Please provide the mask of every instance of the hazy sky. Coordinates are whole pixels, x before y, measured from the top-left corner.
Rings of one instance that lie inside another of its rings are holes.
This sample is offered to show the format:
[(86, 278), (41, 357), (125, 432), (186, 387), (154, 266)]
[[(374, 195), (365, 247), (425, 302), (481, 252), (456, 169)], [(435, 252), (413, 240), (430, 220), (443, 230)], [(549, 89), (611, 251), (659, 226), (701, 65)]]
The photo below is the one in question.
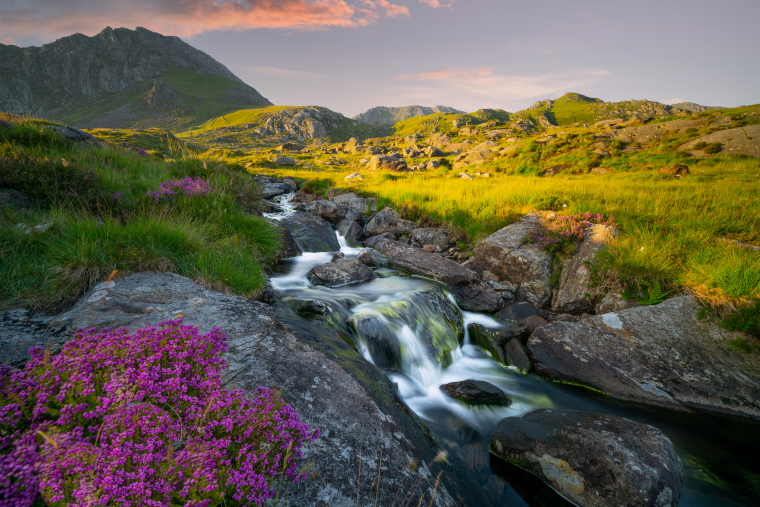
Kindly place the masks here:
[(25, 46), (46, 43), (77, 31), (92, 36), (106, 26), (134, 28), (140, 25), (167, 35), (176, 35), (220, 61), (275, 104), (322, 105), (351, 116), (377, 105), (446, 105), (469, 111), (487, 107), (517, 111), (539, 100), (574, 91), (611, 101), (644, 98), (668, 103), (690, 101), (708, 105), (736, 106), (760, 102), (760, 0), (232, 0), (0, 0), (0, 42)]

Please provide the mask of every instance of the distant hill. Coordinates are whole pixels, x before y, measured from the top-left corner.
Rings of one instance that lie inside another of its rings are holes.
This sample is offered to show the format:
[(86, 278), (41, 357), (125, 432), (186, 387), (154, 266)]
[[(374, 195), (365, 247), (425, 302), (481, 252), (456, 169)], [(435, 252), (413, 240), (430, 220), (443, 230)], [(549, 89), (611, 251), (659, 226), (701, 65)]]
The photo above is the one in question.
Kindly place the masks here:
[(461, 114), (465, 112), (446, 106), (440, 106), (427, 107), (415, 105), (410, 106), (396, 107), (389, 107), (381, 106), (372, 108), (361, 114), (354, 116), (353, 119), (369, 124), (386, 125), (393, 125), (394, 123), (415, 117), (424, 116), (437, 113), (454, 113)]
[(239, 109), (270, 106), (270, 102), (213, 58), (176, 37), (168, 37), (139, 27), (135, 30), (108, 27), (93, 37), (75, 34), (42, 46), (22, 48), (0, 44), (0, 111), (46, 117), (81, 127), (146, 127), (157, 126), (180, 129)]

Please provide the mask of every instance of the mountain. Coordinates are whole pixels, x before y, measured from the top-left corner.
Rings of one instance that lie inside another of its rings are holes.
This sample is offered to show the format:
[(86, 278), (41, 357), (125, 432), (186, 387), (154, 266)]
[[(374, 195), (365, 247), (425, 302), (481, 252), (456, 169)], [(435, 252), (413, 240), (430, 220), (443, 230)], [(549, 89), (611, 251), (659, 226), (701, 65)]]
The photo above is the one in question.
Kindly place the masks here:
[(691, 103), (685, 103), (670, 105), (648, 100), (633, 100), (617, 102), (606, 102), (602, 100), (571, 92), (555, 100), (548, 99), (537, 102), (525, 110), (513, 113), (513, 119), (525, 119), (536, 125), (546, 127), (554, 125), (590, 124), (600, 121), (620, 118), (627, 121), (636, 120), (643, 122), (656, 118), (665, 118), (673, 116), (686, 116), (690, 114), (702, 112), (714, 108)]
[(353, 117), (353, 119), (369, 124), (390, 125), (410, 118), (438, 113), (456, 113), (460, 114), (465, 112), (446, 106), (439, 106), (427, 107), (415, 105), (400, 107), (389, 107), (381, 106), (372, 108)]
[(135, 30), (108, 27), (93, 37), (75, 34), (42, 46), (22, 48), (0, 44), (0, 111), (46, 117), (81, 127), (140, 127), (159, 126), (177, 128), (187, 127), (235, 110), (272, 105), (261, 94), (241, 80), (222, 64), (176, 37), (165, 36), (140, 27)]

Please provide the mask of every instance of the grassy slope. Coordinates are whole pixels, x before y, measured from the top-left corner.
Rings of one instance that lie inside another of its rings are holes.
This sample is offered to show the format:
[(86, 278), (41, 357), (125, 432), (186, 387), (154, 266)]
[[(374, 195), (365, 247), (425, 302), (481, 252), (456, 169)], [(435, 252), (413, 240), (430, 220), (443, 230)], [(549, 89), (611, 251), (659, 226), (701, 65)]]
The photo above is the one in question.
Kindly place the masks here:
[(84, 130), (104, 142), (126, 147), (133, 147), (143, 149), (151, 154), (166, 158), (177, 158), (184, 155), (197, 154), (203, 151), (202, 148), (177, 138), (170, 132), (163, 129), (154, 128), (138, 130), (97, 128)]
[[(119, 148), (80, 148), (58, 136), (22, 122), (10, 129), (0, 129), (0, 188), (13, 188), (24, 192), (35, 200), (36, 206), (26, 210), (0, 209), (0, 300), (5, 305), (24, 305), (48, 308), (65, 305), (115, 270), (124, 273), (149, 269), (172, 271), (239, 294), (254, 294), (265, 282), (262, 268), (274, 260), (280, 244), (280, 233), (265, 220), (245, 212), (259, 194), (249, 175), (226, 166), (188, 158), (169, 163)], [(188, 176), (209, 178), (215, 191), (205, 197), (178, 197), (172, 202), (156, 203), (145, 195), (167, 179), (177, 179)], [(33, 226), (53, 222), (48, 232), (27, 234), (14, 225), (21, 222)], [(123, 203), (116, 203), (110, 196), (117, 191), (122, 193)]]
[(466, 125), (474, 125), (486, 122), (491, 120), (502, 121), (508, 121), (511, 113), (498, 109), (486, 109), (467, 114), (447, 113), (435, 113), (430, 115), (415, 117), (395, 123), (391, 129), (391, 134), (399, 136), (404, 136), (418, 134), (428, 135), (436, 132), (451, 133), (455, 132), (459, 128), (454, 126), (454, 121), (458, 122), (459, 127)]
[(82, 125), (92, 120), (104, 117), (110, 112), (124, 106), (137, 115), (132, 126), (136, 128), (159, 126), (179, 131), (197, 126), (210, 119), (248, 107), (248, 104), (220, 100), (232, 87), (240, 83), (218, 76), (212, 76), (182, 69), (174, 69), (155, 79), (164, 81), (179, 94), (180, 99), (178, 105), (161, 110), (162, 120), (151, 120), (150, 118), (155, 112), (141, 111), (133, 107), (152, 86), (148, 83), (100, 100), (77, 104), (60, 113), (56, 119), (68, 125)]

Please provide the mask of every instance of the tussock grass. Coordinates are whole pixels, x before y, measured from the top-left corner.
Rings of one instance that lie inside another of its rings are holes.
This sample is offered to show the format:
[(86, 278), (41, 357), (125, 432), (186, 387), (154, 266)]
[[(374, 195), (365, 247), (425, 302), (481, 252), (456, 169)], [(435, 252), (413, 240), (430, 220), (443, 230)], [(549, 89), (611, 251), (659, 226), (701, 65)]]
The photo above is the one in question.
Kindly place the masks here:
[[(148, 270), (170, 271), (203, 281), (207, 286), (224, 287), (237, 294), (252, 295), (265, 283), (264, 267), (274, 261), (281, 242), (280, 233), (265, 220), (248, 212), (255, 209), (261, 192), (249, 174), (241, 167), (189, 158), (165, 162), (116, 147), (81, 148), (55, 134), (22, 121), (14, 124), (12, 129), (0, 128), (0, 188), (18, 189), (33, 199), (28, 209), (0, 208), (0, 298), (5, 306), (22, 305), (45, 308), (64, 306), (115, 270), (124, 273)], [(162, 181), (186, 177), (202, 177), (209, 180), (215, 191), (204, 197), (177, 196), (170, 202), (155, 202), (145, 194), (157, 188)], [(53, 223), (47, 231), (27, 233), (15, 224), (26, 224), (30, 227)], [(111, 196), (116, 192), (122, 193), (120, 203)]]

